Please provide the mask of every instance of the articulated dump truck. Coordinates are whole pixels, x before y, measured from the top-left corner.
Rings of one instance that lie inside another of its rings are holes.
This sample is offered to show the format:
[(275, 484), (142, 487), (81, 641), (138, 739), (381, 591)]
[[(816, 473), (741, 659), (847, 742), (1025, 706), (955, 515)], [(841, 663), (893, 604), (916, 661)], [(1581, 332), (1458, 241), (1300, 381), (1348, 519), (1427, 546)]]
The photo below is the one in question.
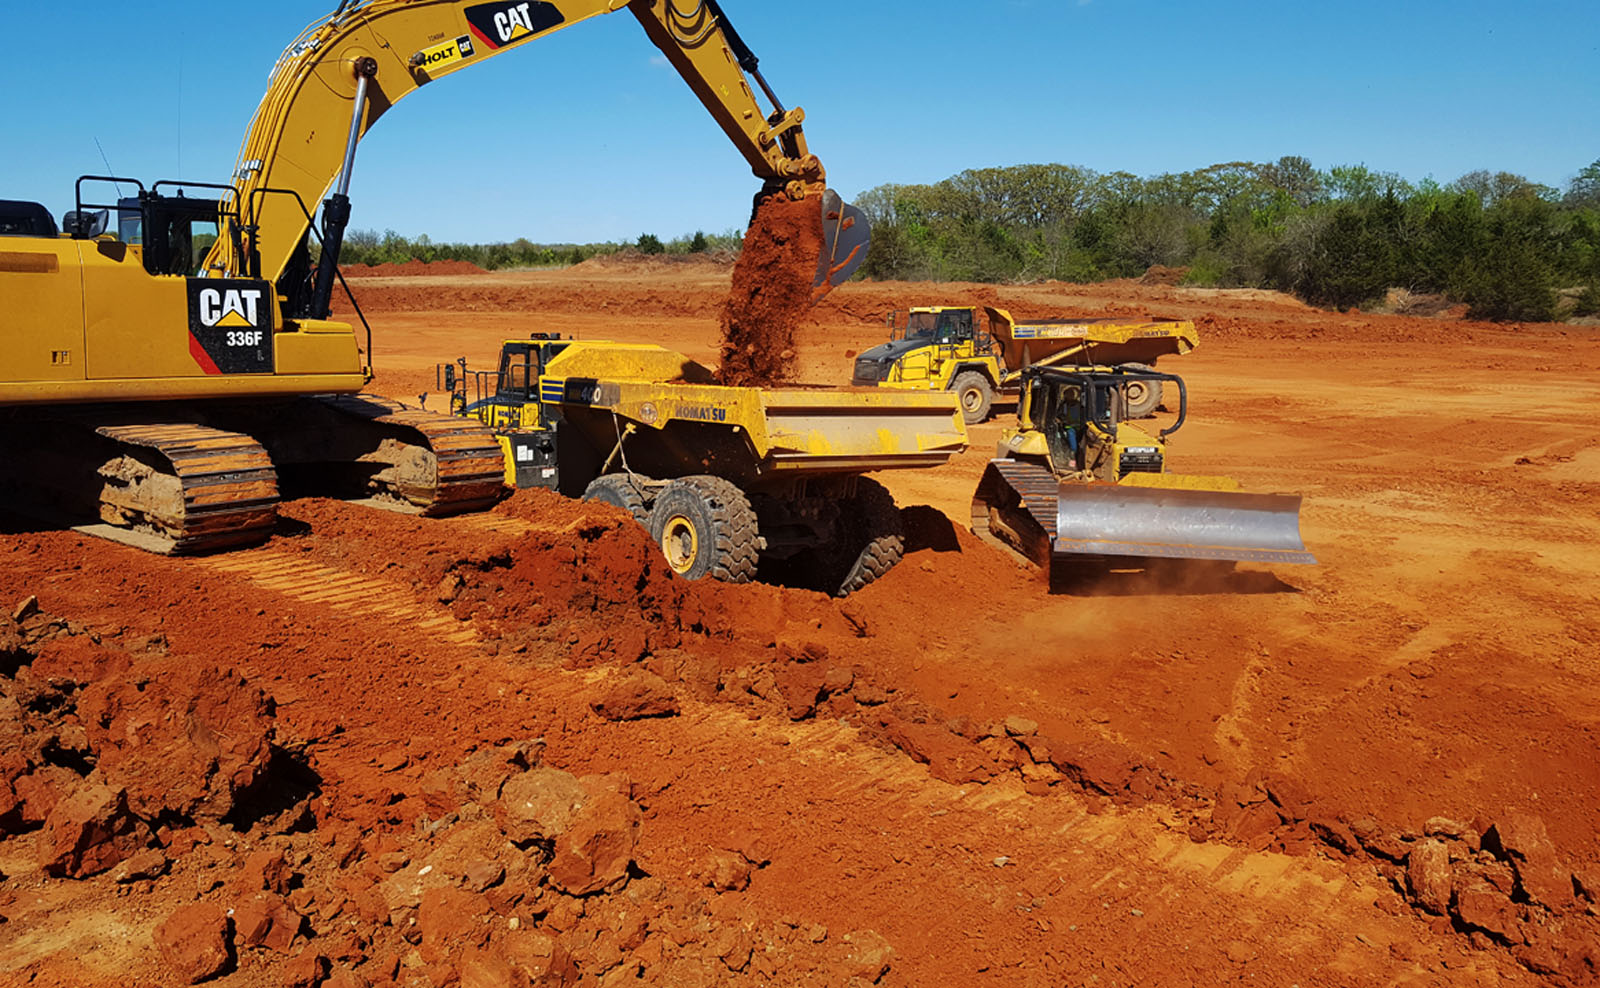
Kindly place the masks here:
[[(1167, 442), (1187, 417), (1187, 390), (1177, 375), (1112, 368), (1068, 369), (1037, 366), (1024, 373), (1018, 427), (1006, 431), (973, 497), (972, 530), (978, 537), (1058, 576), (1092, 565), (1145, 569), (1151, 560), (1169, 559), (1313, 564), (1317, 561), (1305, 548), (1299, 530), (1300, 495), (1246, 493), (1233, 478), (1168, 473)], [(1149, 430), (1128, 420), (1126, 390), (1135, 380), (1147, 385), (1170, 384), (1179, 392), (1179, 410), (1172, 426)]]
[(937, 466), (967, 447), (967, 433), (953, 397), (944, 393), (867, 392), (801, 387), (763, 389), (714, 385), (709, 371), (682, 354), (655, 345), (566, 340), (540, 335), (504, 343), (496, 372), (469, 371), (464, 360), (439, 367), (439, 386), (450, 393), (453, 413), (478, 418), (497, 433), (504, 453), (507, 485), (542, 488), (622, 507), (650, 531), (674, 571), (688, 578), (710, 576), (735, 583), (762, 577), (842, 595), (864, 587), (891, 569), (904, 553), (900, 514), (886, 488), (864, 474), (878, 470)]
[[(956, 393), (968, 425), (988, 419), (996, 394), (1016, 394), (1025, 369), (1034, 366), (1116, 366), (1149, 372), (1161, 356), (1187, 354), (1199, 343), (1194, 323), (1182, 320), (1119, 318), (1078, 318), (1017, 322), (1007, 310), (990, 307), (928, 306), (890, 314), (891, 340), (856, 357), (851, 384), (901, 390), (935, 390)], [(1125, 383), (1127, 416), (1141, 419), (1155, 411), (1162, 400), (1161, 381), (1138, 379)]]

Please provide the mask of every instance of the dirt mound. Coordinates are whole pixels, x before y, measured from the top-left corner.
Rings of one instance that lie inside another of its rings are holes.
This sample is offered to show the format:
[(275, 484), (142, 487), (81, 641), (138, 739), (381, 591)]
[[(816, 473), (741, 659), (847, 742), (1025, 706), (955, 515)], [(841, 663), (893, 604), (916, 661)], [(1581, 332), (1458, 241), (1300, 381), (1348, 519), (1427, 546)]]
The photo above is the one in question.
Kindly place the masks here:
[(343, 273), (350, 278), (373, 277), (409, 277), (418, 276), (441, 277), (486, 274), (487, 270), (467, 261), (444, 260), (431, 262), (412, 260), (407, 262), (372, 265), (357, 264), (340, 266)]
[(759, 204), (734, 271), (732, 285), (723, 311), (720, 383), (737, 386), (762, 386), (793, 378), (796, 367), (795, 331), (815, 301), (813, 284), (824, 245), (823, 220), (815, 199), (794, 201), (781, 194), (767, 197)]
[(656, 273), (682, 272), (686, 269), (712, 269), (720, 272), (734, 265), (738, 255), (733, 250), (718, 250), (685, 254), (647, 254), (630, 247), (610, 253), (596, 255), (572, 266), (570, 270), (578, 274), (589, 271)]
[(1190, 268), (1186, 267), (1171, 267), (1159, 265), (1152, 265), (1139, 280), (1140, 285), (1150, 285), (1177, 286), (1189, 274)]

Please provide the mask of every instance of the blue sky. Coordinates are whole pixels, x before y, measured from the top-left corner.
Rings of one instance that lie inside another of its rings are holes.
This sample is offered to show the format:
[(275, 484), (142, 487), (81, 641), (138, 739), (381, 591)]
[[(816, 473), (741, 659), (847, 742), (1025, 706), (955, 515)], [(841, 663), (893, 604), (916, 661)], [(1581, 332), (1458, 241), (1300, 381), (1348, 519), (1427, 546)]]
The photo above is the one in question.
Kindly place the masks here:
[[(810, 144), (846, 198), (884, 182), (932, 182), (967, 168), (1049, 161), (1149, 174), (1298, 153), (1322, 167), (1345, 163), (1448, 181), (1471, 169), (1507, 170), (1559, 187), (1600, 154), (1600, 4), (1596, 0), (1296, 3), (1291, 0), (1196, 3), (1165, 0), (909, 0), (791, 5), (764, 0), (722, 0), (780, 97), (807, 110)], [(741, 158), (625, 11), (574, 26), (425, 87), (385, 117), (362, 145), (352, 188), (353, 226), (451, 240), (593, 241), (726, 230), (743, 224), (756, 183)], [(328, 0), (47, 4), (2, 0), (10, 51), (1, 65), (0, 197), (38, 199), (58, 215), (70, 206), (74, 177), (103, 170), (96, 137), (119, 174), (224, 181), (277, 54), (307, 23), (332, 9)]]

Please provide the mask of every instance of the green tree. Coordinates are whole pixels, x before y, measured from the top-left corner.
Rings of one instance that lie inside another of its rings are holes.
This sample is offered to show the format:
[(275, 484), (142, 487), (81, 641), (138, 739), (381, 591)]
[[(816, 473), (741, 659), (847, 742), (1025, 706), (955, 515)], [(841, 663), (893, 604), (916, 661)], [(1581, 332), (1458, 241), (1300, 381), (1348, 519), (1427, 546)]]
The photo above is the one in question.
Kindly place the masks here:
[(646, 233), (640, 235), (635, 245), (639, 252), (648, 255), (658, 255), (664, 253), (665, 248), (662, 242), (655, 234)]

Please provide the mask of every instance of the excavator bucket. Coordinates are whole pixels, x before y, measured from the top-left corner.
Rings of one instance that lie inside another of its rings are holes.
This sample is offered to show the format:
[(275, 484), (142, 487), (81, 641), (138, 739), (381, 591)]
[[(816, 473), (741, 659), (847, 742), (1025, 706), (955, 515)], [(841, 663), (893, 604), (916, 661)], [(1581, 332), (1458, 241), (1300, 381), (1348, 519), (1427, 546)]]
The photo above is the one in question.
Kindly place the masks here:
[(1314, 564), (1316, 560), (1305, 548), (1299, 530), (1300, 496), (1220, 491), (1061, 483), (1058, 488), (1052, 554), (1058, 560), (1075, 555), (1172, 558)]
[(821, 293), (848, 280), (864, 261), (867, 255), (870, 239), (870, 225), (865, 215), (856, 207), (847, 203), (832, 189), (827, 189), (822, 197), (824, 246), (813, 285)]

